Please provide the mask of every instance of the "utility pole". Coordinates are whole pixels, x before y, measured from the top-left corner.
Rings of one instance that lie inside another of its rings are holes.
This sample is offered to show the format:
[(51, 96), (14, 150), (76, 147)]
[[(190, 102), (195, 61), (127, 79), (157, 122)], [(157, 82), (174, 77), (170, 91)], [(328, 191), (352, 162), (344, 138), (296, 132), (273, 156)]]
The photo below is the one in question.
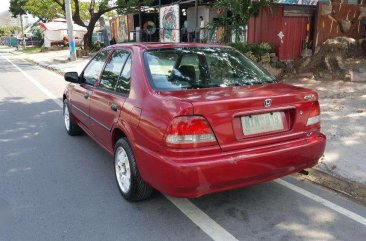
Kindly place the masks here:
[(22, 43), (24, 50), (26, 47), (26, 45), (24, 33), (23, 17), (23, 15), (21, 14), (19, 14), (21, 27), (21, 35)]
[(70, 0), (66, 0), (65, 3), (66, 18), (67, 22), (68, 32), (68, 36), (70, 52), (70, 59), (71, 61), (75, 61), (76, 59), (76, 46), (74, 37), (73, 24), (72, 15), (71, 4)]

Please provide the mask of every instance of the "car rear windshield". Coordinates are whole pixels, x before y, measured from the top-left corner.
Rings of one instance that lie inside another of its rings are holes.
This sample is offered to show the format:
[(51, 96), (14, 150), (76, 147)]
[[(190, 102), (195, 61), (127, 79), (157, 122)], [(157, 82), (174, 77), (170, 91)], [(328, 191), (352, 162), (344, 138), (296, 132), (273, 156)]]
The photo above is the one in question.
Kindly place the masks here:
[(165, 90), (169, 91), (176, 90), (193, 89), (235, 86), (258, 85), (277, 82), (276, 78), (272, 76), (264, 69), (256, 64), (239, 52), (230, 48), (208, 47), (210, 48), (180, 48), (152, 50), (145, 52), (145, 62), (147, 66), (149, 78), (154, 89), (159, 90)]

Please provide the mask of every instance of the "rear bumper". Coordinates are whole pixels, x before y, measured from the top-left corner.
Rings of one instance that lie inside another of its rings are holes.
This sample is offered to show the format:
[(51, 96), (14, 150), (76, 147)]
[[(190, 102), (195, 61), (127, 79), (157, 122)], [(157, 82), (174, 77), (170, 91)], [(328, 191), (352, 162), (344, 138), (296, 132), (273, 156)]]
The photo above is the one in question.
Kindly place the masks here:
[(203, 156), (193, 156), (175, 158), (161, 155), (148, 149), (145, 149), (140, 146), (136, 146), (136, 154), (141, 175), (143, 179), (156, 189), (168, 195), (179, 197), (197, 197), (205, 194), (237, 188), (272, 180), (308, 168), (313, 167), (324, 153), (326, 138), (323, 134), (319, 135), (254, 149), (228, 152), (222, 152), (219, 154)]

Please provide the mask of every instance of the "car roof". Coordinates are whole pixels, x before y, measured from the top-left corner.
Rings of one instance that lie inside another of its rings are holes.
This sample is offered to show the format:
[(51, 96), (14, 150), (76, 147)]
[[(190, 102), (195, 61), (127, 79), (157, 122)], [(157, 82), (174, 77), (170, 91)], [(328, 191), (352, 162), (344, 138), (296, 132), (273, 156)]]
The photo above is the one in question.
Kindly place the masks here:
[(149, 50), (150, 49), (165, 49), (181, 47), (185, 48), (206, 47), (218, 47), (222, 48), (222, 47), (226, 48), (230, 46), (228, 46), (220, 44), (215, 44), (195, 43), (170, 43), (150, 42), (142, 42), (138, 43), (122, 43), (109, 46), (108, 49), (116, 49), (126, 47), (137, 47)]

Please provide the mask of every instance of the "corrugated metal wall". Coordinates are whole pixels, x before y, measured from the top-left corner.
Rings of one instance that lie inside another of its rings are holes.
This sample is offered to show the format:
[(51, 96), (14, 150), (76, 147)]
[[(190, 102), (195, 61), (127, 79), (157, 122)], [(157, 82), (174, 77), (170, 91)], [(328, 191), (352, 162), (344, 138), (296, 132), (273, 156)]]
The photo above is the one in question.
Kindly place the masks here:
[[(364, 22), (364, 17), (360, 17), (360, 12), (361, 8), (365, 8), (366, 4), (362, 5), (352, 4), (332, 3), (332, 10), (330, 15), (324, 15), (323, 8), (329, 6), (329, 4), (319, 4), (319, 10), (317, 16), (315, 31), (315, 47), (324, 43), (327, 39), (334, 38), (340, 36), (344, 36), (353, 38), (357, 39), (361, 39), (366, 34)], [(350, 30), (346, 32), (342, 32), (341, 24), (341, 20), (349, 20), (351, 24)]]
[(283, 16), (283, 5), (274, 5), (272, 8), (272, 12), (267, 9), (262, 9), (258, 15), (250, 19), (248, 27), (248, 42), (252, 43), (269, 42), (275, 47), (277, 55), (281, 61), (289, 60), (293, 60), (301, 56), (301, 53), (307, 33), (306, 27), (310, 20), (308, 17), (291, 17)]

